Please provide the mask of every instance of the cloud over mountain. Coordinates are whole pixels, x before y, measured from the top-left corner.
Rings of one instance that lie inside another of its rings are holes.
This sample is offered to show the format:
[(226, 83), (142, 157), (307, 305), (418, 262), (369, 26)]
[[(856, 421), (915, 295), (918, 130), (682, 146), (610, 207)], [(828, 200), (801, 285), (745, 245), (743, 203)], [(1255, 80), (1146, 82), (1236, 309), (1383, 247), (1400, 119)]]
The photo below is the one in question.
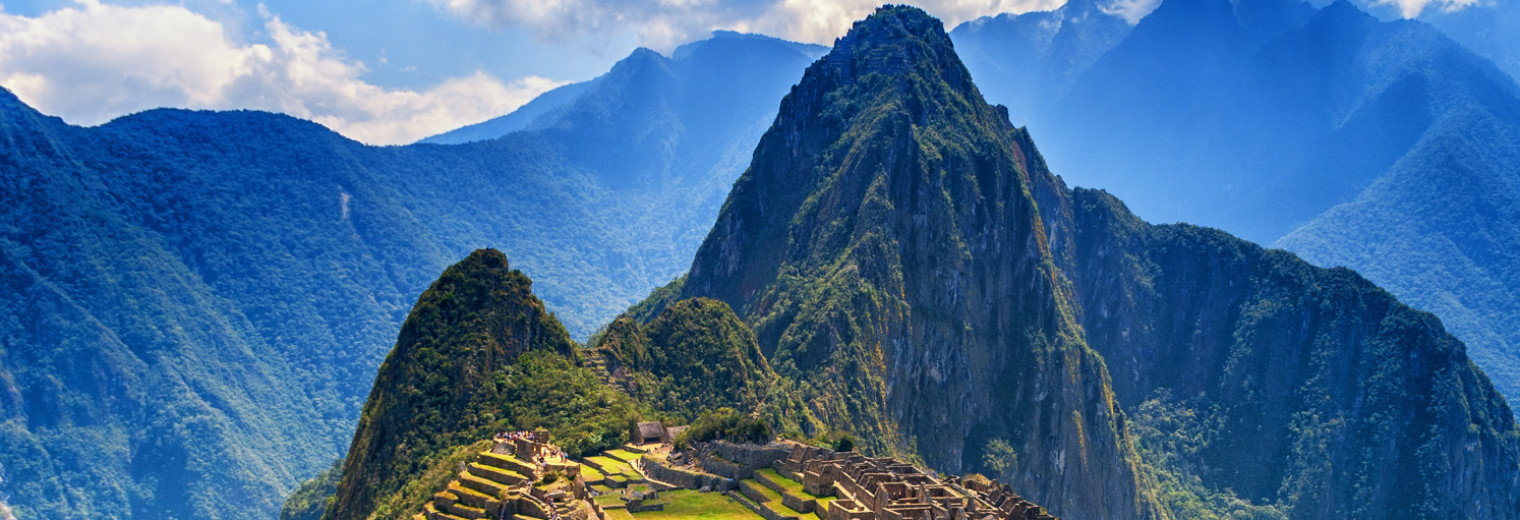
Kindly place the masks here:
[[(714, 29), (759, 33), (807, 43), (830, 44), (849, 29), (850, 25), (882, 4), (882, 0), (470, 0), (428, 0), (465, 19), (495, 26), (523, 27), (548, 40), (568, 40), (609, 30), (634, 27), (641, 45), (663, 50), (705, 36)], [(951, 26), (980, 16), (1054, 9), (1062, 4), (1063, 0), (928, 0), (916, 3)]]
[(1370, 3), (1377, 5), (1389, 5), (1397, 7), (1403, 17), (1409, 19), (1417, 18), (1426, 8), (1438, 8), (1445, 12), (1452, 12), (1482, 4), (1492, 4), (1495, 0), (1374, 0)]
[(96, 125), (119, 115), (162, 106), (210, 109), (248, 108), (275, 111), (317, 121), (352, 138), (372, 144), (401, 144), (442, 131), (504, 114), (561, 83), (534, 75), (507, 82), (483, 72), (447, 79), (423, 89), (389, 89), (362, 80), (367, 65), (347, 58), (322, 32), (305, 31), (260, 8), (263, 33), (252, 41), (243, 41), (223, 23), (179, 5), (116, 6), (93, 0), (78, 0), (78, 4), (31, 17), (0, 12), (0, 83), (30, 104), (77, 124)]

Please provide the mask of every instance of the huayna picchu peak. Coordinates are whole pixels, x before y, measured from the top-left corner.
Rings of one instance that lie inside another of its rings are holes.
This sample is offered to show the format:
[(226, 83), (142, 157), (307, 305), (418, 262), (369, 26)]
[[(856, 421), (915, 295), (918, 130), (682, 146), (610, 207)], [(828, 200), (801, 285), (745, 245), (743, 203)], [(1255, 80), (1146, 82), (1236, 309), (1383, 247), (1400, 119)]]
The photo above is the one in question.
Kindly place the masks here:
[[(938, 24), (912, 7), (887, 7), (859, 24), (793, 88), (680, 285), (680, 295), (726, 300), (755, 331), (761, 349), (781, 377), (795, 381), (812, 413), (828, 426), (855, 432), (873, 450), (914, 455), (942, 471), (986, 471), (1066, 518), (1153, 518), (1248, 514), (1266, 518), (1508, 518), (1520, 513), (1520, 435), (1503, 400), (1434, 318), (1407, 308), (1351, 272), (1314, 268), (1294, 257), (1203, 228), (1146, 225), (1103, 191), (1071, 190), (1047, 168), (1027, 130), (1016, 128), (972, 86)], [(1015, 463), (996, 464), (999, 453), (1017, 453)]]
[[(1520, 514), (1520, 430), (1503, 399), (1433, 316), (1410, 309), (1348, 269), (1322, 269), (1209, 228), (1146, 224), (1105, 191), (1070, 188), (1048, 168), (1029, 132), (982, 98), (938, 21), (915, 7), (887, 6), (854, 25), (787, 95), (686, 273), (605, 327), (583, 349), (560, 342), (490, 366), (469, 363), (471, 349), (433, 351), (430, 363), (475, 367), (461, 396), (496, 387), (491, 399), (397, 410), (403, 429), (371, 420), (371, 408), (449, 372), (411, 370), (400, 380), (393, 364), (413, 355), (415, 326), (456, 266), (420, 302), (375, 387), (331, 519), (520, 515), (532, 518), (628, 518), (666, 507), (675, 517), (719, 491), (762, 518), (971, 520), (1006, 505), (995, 517), (1095, 519), (1251, 518), (1255, 519), (1514, 518)], [(357, 463), (374, 442), (425, 424), (447, 426), (453, 446), (410, 444), (409, 462), (380, 469)], [(482, 426), (553, 440), (553, 449), (485, 443)], [(344, 491), (366, 487), (389, 498), (347, 511)], [(449, 298), (457, 310), (440, 316), (471, 316), (466, 304), (497, 305), (501, 300)], [(534, 477), (497, 479), (482, 463)], [(510, 467), (488, 460), (504, 452), (522, 459)], [(915, 464), (962, 478), (912, 470)], [(483, 499), (463, 488), (496, 492)], [(576, 390), (534, 393), (539, 386)]]

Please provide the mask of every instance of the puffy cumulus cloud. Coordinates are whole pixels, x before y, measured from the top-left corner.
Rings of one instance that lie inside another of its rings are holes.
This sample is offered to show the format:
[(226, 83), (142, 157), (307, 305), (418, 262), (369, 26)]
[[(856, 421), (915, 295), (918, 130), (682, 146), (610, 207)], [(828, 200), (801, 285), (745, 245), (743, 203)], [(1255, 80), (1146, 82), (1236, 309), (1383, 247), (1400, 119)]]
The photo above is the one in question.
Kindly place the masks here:
[(267, 38), (260, 42), (237, 42), (222, 24), (178, 5), (114, 6), (94, 0), (77, 0), (77, 4), (31, 18), (0, 12), (0, 83), (31, 105), (76, 124), (98, 124), (119, 115), (161, 106), (215, 109), (247, 108), (276, 111), (317, 121), (349, 137), (371, 144), (401, 144), (508, 112), (560, 83), (536, 76), (505, 82), (482, 72), (448, 80), (423, 90), (388, 89), (362, 81), (365, 65), (349, 60), (329, 43), (324, 33), (303, 31), (260, 9)]
[(1374, 0), (1373, 3), (1379, 5), (1390, 5), (1396, 7), (1404, 18), (1409, 19), (1417, 18), (1427, 8), (1438, 8), (1446, 12), (1455, 12), (1471, 6), (1487, 3), (1482, 0)]
[[(761, 33), (793, 40), (827, 45), (847, 32), (852, 23), (870, 14), (884, 0), (427, 0), (469, 20), (489, 25), (522, 27), (545, 39), (560, 41), (632, 28), (642, 45), (667, 50), (681, 43), (704, 37), (716, 29)], [(982, 16), (1053, 9), (1063, 4), (1065, 0), (923, 0), (915, 4), (943, 20), (948, 27)]]

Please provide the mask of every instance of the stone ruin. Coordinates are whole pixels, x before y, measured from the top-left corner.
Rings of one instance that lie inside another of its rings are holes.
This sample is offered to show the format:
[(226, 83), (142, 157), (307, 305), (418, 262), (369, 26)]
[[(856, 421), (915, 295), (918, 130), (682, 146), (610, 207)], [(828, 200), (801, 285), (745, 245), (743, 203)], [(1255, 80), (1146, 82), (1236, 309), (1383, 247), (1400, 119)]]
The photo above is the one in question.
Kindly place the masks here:
[[(719, 441), (692, 447), (687, 453), (673, 455), (665, 461), (646, 460), (645, 469), (652, 476), (673, 485), (693, 489), (724, 491), (767, 520), (794, 520), (810, 513), (827, 520), (1056, 520), (1043, 509), (1019, 496), (1009, 486), (993, 481), (963, 478), (946, 480), (905, 463), (888, 458), (870, 458), (851, 452), (840, 452), (793, 442), (782, 442), (765, 445), (737, 445)], [(782, 478), (801, 485), (802, 494), (786, 487)]]
[(808, 493), (818, 496), (835, 496), (821, 516), (831, 520), (1055, 520), (1044, 509), (1020, 497), (1008, 486), (993, 481), (986, 483), (971, 479), (945, 480), (919, 470), (916, 466), (887, 458), (875, 458), (798, 444), (787, 458), (774, 464), (777, 471), (800, 482)]
[[(606, 513), (592, 501), (581, 473), (579, 463), (553, 456), (560, 451), (556, 446), (525, 437), (497, 438), (490, 449), (477, 455), (473, 462), (462, 463), (458, 474), (445, 489), (434, 494), (421, 513), (414, 515), (413, 520), (475, 520), (479, 519), (534, 518), (548, 520), (606, 520)], [(550, 473), (564, 476), (548, 485), (541, 484)]]
[[(767, 520), (798, 520), (815, 515), (821, 520), (1057, 520), (1042, 508), (1020, 497), (1009, 486), (980, 478), (943, 478), (891, 458), (874, 458), (786, 441), (766, 444), (700, 443), (682, 452), (671, 453), (668, 445), (649, 452), (632, 444), (606, 452), (621, 457), (626, 464), (601, 457), (589, 457), (583, 463), (548, 455), (560, 453), (544, 436), (497, 438), (490, 450), (480, 453), (473, 462), (462, 464), (457, 478), (434, 496), (412, 520), (540, 519), (545, 520), (608, 520), (608, 509), (625, 509), (629, 513), (663, 509), (660, 492), (680, 488), (723, 493)], [(616, 492), (622, 499), (603, 508), (593, 496)], [(544, 477), (552, 473), (566, 477), (544, 484)]]

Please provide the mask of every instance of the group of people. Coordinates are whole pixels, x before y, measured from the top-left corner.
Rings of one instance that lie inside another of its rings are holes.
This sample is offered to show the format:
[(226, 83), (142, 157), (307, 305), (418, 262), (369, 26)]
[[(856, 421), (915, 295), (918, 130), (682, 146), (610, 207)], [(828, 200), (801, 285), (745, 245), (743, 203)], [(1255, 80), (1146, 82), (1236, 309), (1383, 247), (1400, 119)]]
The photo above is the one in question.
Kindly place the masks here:
[(538, 439), (538, 433), (531, 431), (516, 431), (514, 432), (504, 432), (498, 433), (495, 437), (496, 440), (514, 441), (520, 439), (524, 439), (535, 442), (543, 442)]

